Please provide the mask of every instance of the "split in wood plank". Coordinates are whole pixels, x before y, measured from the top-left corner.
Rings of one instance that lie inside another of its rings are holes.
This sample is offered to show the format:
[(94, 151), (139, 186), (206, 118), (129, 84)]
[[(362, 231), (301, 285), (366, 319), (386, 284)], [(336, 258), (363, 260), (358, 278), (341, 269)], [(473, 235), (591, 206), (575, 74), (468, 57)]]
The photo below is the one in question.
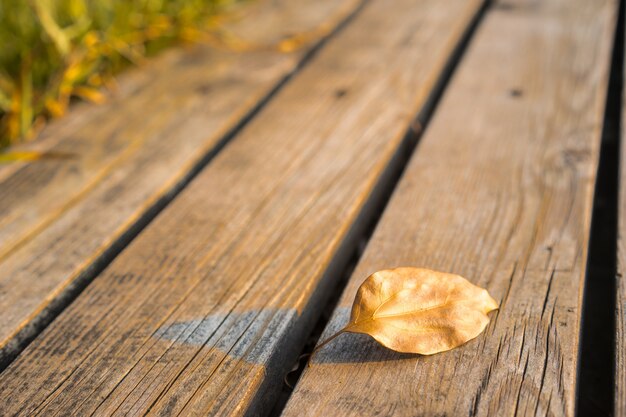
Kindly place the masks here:
[[(35, 146), (39, 150), (72, 154), (71, 159), (47, 160), (2, 167), (0, 183), (0, 352), (0, 363), (7, 361), (23, 343), (49, 321), (54, 310), (62, 308), (76, 288), (82, 286), (118, 252), (127, 242), (172, 196), (223, 142), (225, 135), (239, 124), (302, 60), (309, 46), (291, 53), (268, 49), (240, 53), (203, 46), (168, 53), (146, 67), (135, 70), (121, 80), (119, 94), (103, 106), (82, 105), (67, 117), (52, 124)], [(228, 29), (244, 39), (254, 39), (258, 42), (276, 43), (297, 32), (308, 33), (322, 27), (328, 33), (358, 7), (358, 1), (301, 0), (295, 1), (260, 2), (253, 8), (254, 12), (231, 24)]]
[(584, 280), (594, 186), (618, 1), (549, 0), (495, 2), (484, 18), (400, 182), (356, 270), (322, 339), (346, 324), (357, 288), (366, 277), (377, 270), (401, 266), (417, 266), (457, 273), (486, 288), (502, 304), (484, 333), (460, 348), (432, 356), (405, 355), (386, 350), (364, 335), (344, 334), (317, 353), (311, 367), (306, 369), (285, 409), (284, 416), (465, 415), (542, 415), (574, 417), (582, 290)]
[(408, 146), (406, 131), (429, 98), (452, 53), (482, 5), (481, 0), (373, 0), (301, 70), (136, 239), (80, 295), (0, 376), (0, 408), (8, 414), (166, 414), (191, 413), (210, 415), (257, 413), (270, 406), (321, 309), (320, 305), (349, 254), (372, 203)]

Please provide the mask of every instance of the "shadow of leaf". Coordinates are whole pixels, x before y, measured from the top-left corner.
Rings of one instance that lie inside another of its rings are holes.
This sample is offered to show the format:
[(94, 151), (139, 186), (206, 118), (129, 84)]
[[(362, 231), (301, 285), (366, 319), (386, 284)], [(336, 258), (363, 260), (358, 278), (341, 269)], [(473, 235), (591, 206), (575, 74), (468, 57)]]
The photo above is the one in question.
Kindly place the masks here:
[[(418, 354), (402, 353), (394, 351), (384, 347), (377, 342), (370, 336), (363, 334), (349, 333), (345, 333), (321, 349), (312, 359), (313, 363), (347, 363), (380, 362), (414, 359), (423, 356)], [(320, 342), (338, 331), (348, 323), (350, 315), (350, 308), (346, 307), (338, 307), (328, 325)]]

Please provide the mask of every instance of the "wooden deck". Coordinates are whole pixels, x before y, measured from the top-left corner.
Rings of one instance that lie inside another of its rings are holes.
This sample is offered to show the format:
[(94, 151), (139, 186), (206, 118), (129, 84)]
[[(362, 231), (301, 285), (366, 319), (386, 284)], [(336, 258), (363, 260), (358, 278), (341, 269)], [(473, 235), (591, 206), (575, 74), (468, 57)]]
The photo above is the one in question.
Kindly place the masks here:
[[(69, 154), (67, 158), (0, 165), (0, 416), (69, 415), (259, 415), (310, 416), (605, 415), (626, 416), (626, 309), (625, 258), (626, 174), (621, 170), (619, 197), (603, 190), (596, 174), (610, 163), (599, 157), (610, 126), (620, 126), (606, 114), (620, 114), (619, 83), (609, 85), (610, 73), (624, 69), (615, 56), (624, 36), (618, 0), (511, 0), (486, 3), (482, 0), (260, 0), (244, 7), (241, 19), (225, 28), (249, 47), (203, 45), (172, 51), (120, 78), (120, 90), (103, 105), (77, 105), (68, 117), (51, 124), (28, 149)], [(320, 351), (307, 368), (297, 358), (346, 322), (357, 287), (373, 271), (398, 266), (417, 266), (458, 273), (488, 290), (500, 304), (484, 334), (457, 349), (432, 356), (405, 355), (386, 350), (365, 336), (344, 335)], [(595, 208), (602, 198), (614, 201), (612, 239), (618, 244), (617, 265), (601, 269), (613, 292), (600, 308), (616, 320), (597, 328), (612, 336), (593, 346), (609, 363), (595, 381), (580, 383), (591, 367), (584, 324), (595, 323), (584, 303), (596, 284), (587, 279), (593, 220), (604, 225)], [(621, 165), (626, 164), (626, 146), (621, 147)], [(296, 376), (293, 391), (284, 383)]]

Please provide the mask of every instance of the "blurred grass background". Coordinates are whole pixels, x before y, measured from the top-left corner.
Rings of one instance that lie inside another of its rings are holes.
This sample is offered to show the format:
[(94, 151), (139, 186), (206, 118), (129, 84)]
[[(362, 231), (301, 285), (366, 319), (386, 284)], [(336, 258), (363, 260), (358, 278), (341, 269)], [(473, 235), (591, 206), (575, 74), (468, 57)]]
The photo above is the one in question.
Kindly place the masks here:
[(96, 102), (104, 100), (101, 89), (111, 82), (113, 74), (125, 67), (181, 41), (195, 41), (206, 31), (216, 26), (223, 7), (236, 0), (0, 0), (0, 150), (14, 143), (32, 138), (47, 119), (61, 116), (66, 112), (71, 99), (76, 97)]

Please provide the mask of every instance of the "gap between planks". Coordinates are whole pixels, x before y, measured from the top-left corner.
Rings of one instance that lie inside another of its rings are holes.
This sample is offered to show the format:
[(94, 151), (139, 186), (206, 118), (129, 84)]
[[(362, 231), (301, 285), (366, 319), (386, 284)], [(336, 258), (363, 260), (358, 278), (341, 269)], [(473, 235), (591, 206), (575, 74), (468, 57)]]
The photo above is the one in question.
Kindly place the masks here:
[(616, 304), (616, 273), (618, 222), (619, 168), (620, 150), (621, 103), (623, 86), (624, 56), (624, 1), (621, 1), (618, 21), (614, 38), (611, 69), (602, 133), (598, 173), (595, 187), (588, 261), (583, 301), (581, 346), (576, 414), (580, 416), (611, 416), (624, 414), (614, 412), (618, 407), (619, 394), (616, 388), (614, 371), (620, 369), (619, 358), (616, 354), (616, 322), (615, 318)]
[(372, 236), (407, 165), (417, 146), (422, 134), (427, 128), (431, 118), (444, 92), (460, 62), (476, 30), (488, 9), (490, 1), (486, 0), (468, 27), (437, 82), (424, 107), (416, 116), (415, 121), (407, 132), (405, 137), (406, 149), (400, 149), (397, 158), (397, 162), (390, 164), (388, 179), (382, 178), (377, 188), (383, 191), (373, 193), (370, 199), (375, 207), (369, 215), (367, 209), (361, 214), (362, 220), (356, 221), (354, 226), (364, 224), (359, 228), (363, 231), (355, 244), (353, 252), (346, 264), (345, 269), (333, 275), (342, 277), (330, 292), (329, 301), (320, 309), (324, 312), (320, 317), (310, 334), (306, 338), (306, 343), (301, 351), (293, 368), (283, 379), (284, 383), (281, 397), (271, 411), (271, 417), (278, 417), (284, 409), (308, 361), (308, 357), (320, 339), (322, 334), (339, 302), (340, 296)]
[[(616, 305), (614, 318), (615, 324), (615, 354), (616, 359), (614, 371), (615, 392), (614, 407), (614, 416), (619, 417), (626, 417), (626, 90), (623, 83), (626, 78), (626, 66), (623, 62), (621, 83), (621, 108), (618, 140), (616, 149), (619, 156), (618, 183), (619, 187), (618, 194), (617, 243), (616, 254), (617, 272), (615, 276), (616, 297), (615, 301)], [(622, 47), (626, 48), (624, 40), (626, 28), (624, 28), (621, 34), (622, 40)], [(622, 3), (622, 19), (625, 19), (626, 7)], [(626, 53), (622, 48), (622, 59)]]

